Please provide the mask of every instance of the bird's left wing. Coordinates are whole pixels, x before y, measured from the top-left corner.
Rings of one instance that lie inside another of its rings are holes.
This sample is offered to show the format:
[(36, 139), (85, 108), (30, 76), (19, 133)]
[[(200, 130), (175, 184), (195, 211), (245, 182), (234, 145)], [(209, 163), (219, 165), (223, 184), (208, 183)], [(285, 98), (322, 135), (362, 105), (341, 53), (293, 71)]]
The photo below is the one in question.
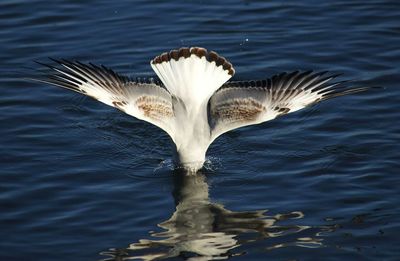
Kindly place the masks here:
[(339, 75), (327, 75), (327, 72), (316, 73), (308, 72), (300, 72), (296, 71), (291, 73), (282, 73), (265, 80), (228, 82), (221, 87), (210, 99), (208, 112), (211, 129), (212, 140), (224, 133), (233, 129), (249, 125), (256, 124), (271, 120), (279, 116), (296, 111), (324, 100), (340, 96), (363, 91), (369, 87), (353, 88), (346, 86), (346, 81), (333, 82), (331, 81)]
[(132, 80), (128, 77), (117, 74), (112, 70), (106, 67), (92, 64), (85, 64), (76, 61), (60, 60), (51, 59), (60, 66), (55, 66), (42, 63), (38, 63), (51, 69), (51, 72), (41, 77), (35, 77), (33, 80), (50, 84), (74, 91), (88, 96), (108, 105), (116, 108), (130, 115), (142, 120), (152, 123), (165, 131), (172, 137), (173, 128), (173, 120), (174, 114), (171, 95), (159, 82), (151, 79)]

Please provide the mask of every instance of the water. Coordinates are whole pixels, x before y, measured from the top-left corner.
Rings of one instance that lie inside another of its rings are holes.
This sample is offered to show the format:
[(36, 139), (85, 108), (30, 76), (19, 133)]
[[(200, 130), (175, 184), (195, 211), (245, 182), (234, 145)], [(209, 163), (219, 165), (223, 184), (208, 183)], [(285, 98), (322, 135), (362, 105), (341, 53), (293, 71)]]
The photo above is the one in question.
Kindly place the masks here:
[[(231, 258), (235, 260), (398, 260), (400, 256), (399, 188), (400, 92), (399, 86), (400, 44), (399, 3), (395, 1), (297, 1), (274, 2), (254, 1), (196, 1), (179, 2), (149, 1), (30, 1), (4, 0), (0, 3), (0, 118), (1, 122), (0, 149), (0, 260), (124, 260), (130, 258), (168, 258), (172, 260), (199, 260)], [(234, 63), (238, 79), (264, 78), (278, 72), (299, 69), (329, 70), (344, 73), (343, 79), (357, 79), (359, 84), (385, 87), (362, 94), (339, 98), (261, 125), (246, 127), (223, 135), (210, 147), (208, 168), (193, 178), (171, 170), (171, 156), (168, 137), (156, 128), (90, 99), (55, 87), (22, 81), (17, 77), (33, 72), (26, 67), (38, 67), (31, 61), (48, 57), (77, 59), (86, 62), (104, 63), (119, 72), (131, 75), (152, 75), (149, 61), (153, 56), (170, 49), (194, 45), (217, 51)]]

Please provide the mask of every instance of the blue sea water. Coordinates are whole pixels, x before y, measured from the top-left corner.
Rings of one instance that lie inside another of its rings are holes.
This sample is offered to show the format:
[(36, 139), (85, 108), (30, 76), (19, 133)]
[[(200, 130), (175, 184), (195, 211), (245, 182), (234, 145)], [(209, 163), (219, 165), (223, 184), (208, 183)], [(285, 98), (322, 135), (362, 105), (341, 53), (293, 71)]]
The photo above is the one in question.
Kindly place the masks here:
[[(205, 260), (219, 259), (250, 260), (400, 260), (400, 162), (400, 87), (400, 3), (396, 1), (133, 1), (46, 1), (2, 0), (0, 8), (0, 260), (128, 260), (132, 259)], [(338, 98), (260, 125), (246, 127), (227, 133), (215, 141), (208, 152), (207, 168), (196, 176), (187, 176), (172, 169), (169, 138), (157, 128), (79, 94), (21, 79), (38, 67), (33, 60), (45, 61), (47, 57), (66, 58), (103, 64), (130, 76), (153, 75), (148, 62), (156, 55), (181, 46), (202, 46), (218, 52), (232, 62), (236, 70), (236, 79), (262, 79), (283, 71), (302, 70), (327, 70), (344, 75), (340, 79), (353, 79), (360, 85), (384, 87), (361, 94)]]

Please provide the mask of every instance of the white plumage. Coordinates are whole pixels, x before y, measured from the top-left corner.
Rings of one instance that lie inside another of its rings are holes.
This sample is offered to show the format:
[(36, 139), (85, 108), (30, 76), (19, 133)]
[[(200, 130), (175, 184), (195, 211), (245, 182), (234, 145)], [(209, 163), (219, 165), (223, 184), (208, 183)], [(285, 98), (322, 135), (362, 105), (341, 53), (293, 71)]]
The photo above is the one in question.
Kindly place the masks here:
[(235, 71), (229, 62), (214, 52), (208, 52), (205, 48), (193, 47), (174, 50), (156, 57), (150, 63), (159, 79), (134, 80), (116, 73), (106, 67), (65, 60), (54, 60), (60, 67), (39, 63), (54, 70), (44, 78), (35, 78), (34, 80), (52, 84), (84, 94), (122, 111), (139, 119), (152, 123), (168, 133), (175, 145), (175, 157), (178, 163), (188, 170), (196, 171), (202, 167), (208, 147), (217, 137), (226, 132), (240, 127), (264, 122), (288, 113), (293, 112), (323, 100), (343, 95), (364, 91), (368, 87), (356, 88), (349, 88), (345, 86), (345, 82), (331, 82), (338, 75), (330, 75), (326, 72), (317, 73), (303, 72), (282, 73), (265, 80), (251, 81), (227, 81), (234, 75)]

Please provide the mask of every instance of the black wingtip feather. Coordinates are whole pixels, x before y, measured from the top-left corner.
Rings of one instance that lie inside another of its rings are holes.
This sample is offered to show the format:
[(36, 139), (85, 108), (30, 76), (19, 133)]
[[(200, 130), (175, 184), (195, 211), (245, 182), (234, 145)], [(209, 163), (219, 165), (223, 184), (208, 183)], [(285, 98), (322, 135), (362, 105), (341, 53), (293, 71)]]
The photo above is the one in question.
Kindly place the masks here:
[[(92, 82), (95, 84), (104, 86), (104, 88), (114, 88), (113, 85), (117, 85), (122, 86), (127, 83), (132, 82), (132, 83), (136, 82), (130, 77), (119, 74), (113, 70), (103, 65), (98, 65), (91, 63), (86, 64), (79, 61), (75, 61), (62, 58), (63, 59), (58, 59), (51, 57), (47, 57), (53, 64), (36, 60), (32, 61), (34, 62), (42, 67), (49, 69), (46, 73), (37, 69), (40, 74), (37, 76), (30, 77), (25, 80), (27, 80), (46, 83), (56, 85), (62, 88), (65, 85), (71, 88), (71, 81), (77, 85), (76, 89), (80, 90), (79, 84)], [(147, 84), (155, 84), (165, 89), (159, 79), (154, 79), (143, 78), (140, 83)], [(55, 76), (58, 80), (54, 79)]]
[(376, 89), (376, 87), (351, 87), (344, 90), (336, 90), (334, 89), (324, 94), (322, 94), (322, 98), (321, 101), (338, 97), (346, 95), (350, 95), (352, 94), (364, 92), (372, 89)]

